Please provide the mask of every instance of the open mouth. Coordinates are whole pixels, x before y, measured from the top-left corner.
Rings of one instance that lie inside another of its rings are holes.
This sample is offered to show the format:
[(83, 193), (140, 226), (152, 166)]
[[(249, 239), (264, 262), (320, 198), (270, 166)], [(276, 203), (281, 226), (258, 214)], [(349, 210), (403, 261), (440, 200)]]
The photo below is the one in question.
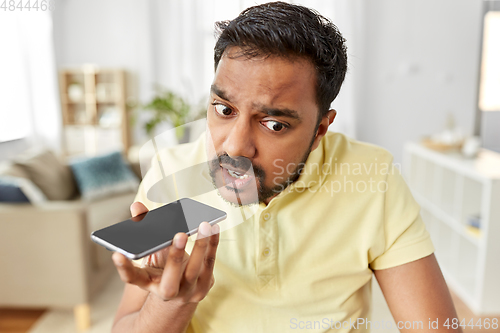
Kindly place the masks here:
[(245, 173), (242, 174), (242, 173), (229, 169), (227, 169), (228, 173), (233, 177), (239, 179), (244, 179), (249, 178), (249, 175)]
[(229, 165), (223, 164), (220, 165), (222, 173), (226, 186), (231, 184), (236, 187), (240, 189), (248, 184), (254, 177), (254, 176), (240, 169), (237, 169)]

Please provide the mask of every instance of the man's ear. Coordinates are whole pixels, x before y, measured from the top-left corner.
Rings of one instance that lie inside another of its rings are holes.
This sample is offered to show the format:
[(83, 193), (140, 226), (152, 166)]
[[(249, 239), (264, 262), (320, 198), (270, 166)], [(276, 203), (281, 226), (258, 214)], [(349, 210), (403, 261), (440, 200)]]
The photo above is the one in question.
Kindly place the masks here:
[(321, 139), (325, 135), (328, 130), (329, 125), (333, 122), (335, 118), (337, 113), (335, 109), (331, 109), (322, 119), (318, 127), (314, 141), (313, 145), (311, 147), (311, 151), (317, 148)]

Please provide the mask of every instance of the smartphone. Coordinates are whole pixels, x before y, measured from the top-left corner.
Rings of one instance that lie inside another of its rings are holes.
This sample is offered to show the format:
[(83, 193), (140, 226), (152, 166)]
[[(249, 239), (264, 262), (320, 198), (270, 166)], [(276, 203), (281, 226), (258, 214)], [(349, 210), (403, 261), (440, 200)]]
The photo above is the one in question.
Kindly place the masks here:
[(191, 236), (197, 232), (199, 224), (205, 221), (212, 225), (225, 219), (228, 215), (223, 211), (188, 198), (183, 198), (176, 201), (129, 219), (99, 230), (92, 232), (91, 239), (96, 243), (112, 251), (116, 251), (133, 260), (139, 259), (171, 245), (173, 237), (179, 232), (183, 232)]

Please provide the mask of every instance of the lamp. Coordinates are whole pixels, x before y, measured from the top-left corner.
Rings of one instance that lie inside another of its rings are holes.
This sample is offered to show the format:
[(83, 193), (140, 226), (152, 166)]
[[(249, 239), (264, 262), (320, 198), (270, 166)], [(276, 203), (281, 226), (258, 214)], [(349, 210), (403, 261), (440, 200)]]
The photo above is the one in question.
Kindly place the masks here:
[(477, 107), (474, 134), (481, 137), (483, 142), (483, 147), (495, 150), (500, 151), (500, 134), (497, 133), (500, 126), (500, 1), (496, 0), (485, 0), (483, 3), (483, 16), (482, 45), (480, 61), (479, 80), (477, 98)]

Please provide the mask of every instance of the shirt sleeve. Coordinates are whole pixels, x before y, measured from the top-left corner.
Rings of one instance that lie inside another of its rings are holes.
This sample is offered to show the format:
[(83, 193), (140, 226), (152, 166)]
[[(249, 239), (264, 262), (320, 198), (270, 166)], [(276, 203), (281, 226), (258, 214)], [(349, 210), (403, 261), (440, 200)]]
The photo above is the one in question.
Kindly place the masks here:
[(420, 207), (413, 197), (406, 183), (397, 168), (393, 168), (394, 172), (391, 172), (387, 177), (387, 189), (385, 193), (384, 216), (383, 226), (384, 230), (384, 252), (373, 260), (370, 264), (370, 268), (374, 270), (386, 269), (414, 261), (432, 254), (435, 250), (431, 240), (430, 236), (420, 215)]

